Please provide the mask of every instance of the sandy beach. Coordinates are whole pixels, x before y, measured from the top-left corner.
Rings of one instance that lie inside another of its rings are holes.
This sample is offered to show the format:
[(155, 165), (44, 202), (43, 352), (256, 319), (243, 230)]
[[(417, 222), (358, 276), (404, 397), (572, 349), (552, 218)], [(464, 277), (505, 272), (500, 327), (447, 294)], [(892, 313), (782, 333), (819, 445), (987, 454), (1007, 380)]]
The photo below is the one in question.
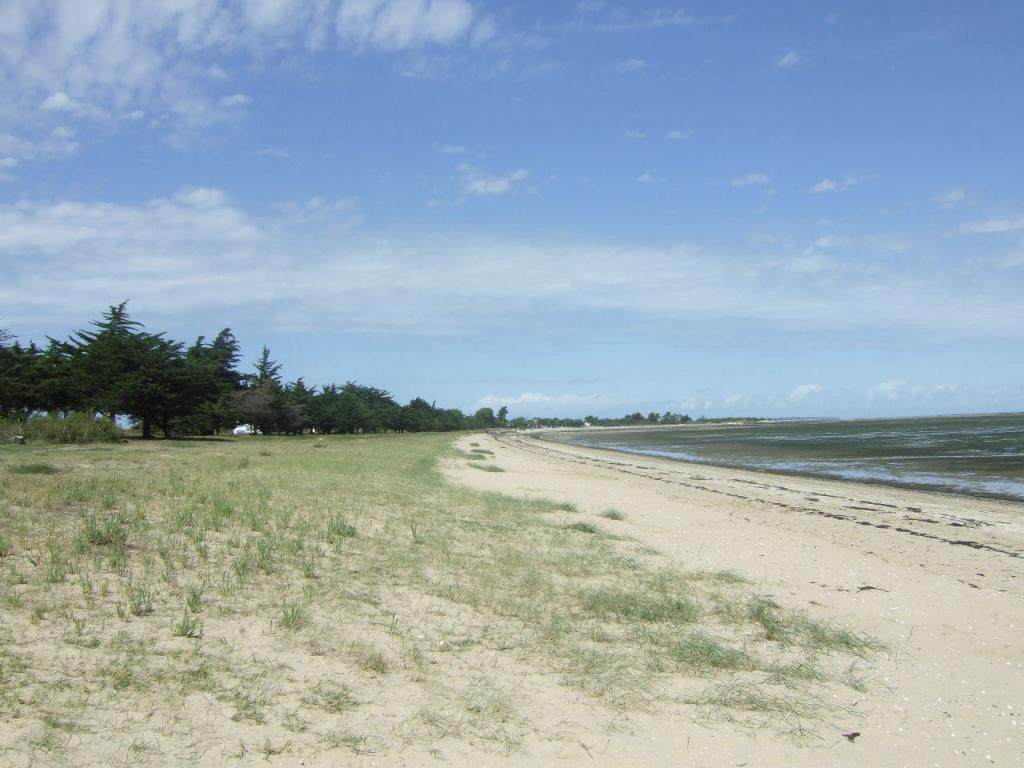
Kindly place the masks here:
[[(872, 485), (757, 473), (588, 449), (542, 441), (526, 434), (464, 437), (461, 448), (473, 442), (493, 451), (498, 472), (483, 472), (453, 463), (445, 469), (450, 480), (478, 489), (525, 497), (552, 499), (575, 504), (579, 512), (565, 514), (566, 520), (583, 520), (656, 549), (680, 568), (712, 571), (733, 570), (751, 580), (754, 591), (790, 608), (870, 634), (886, 645), (860, 670), (866, 690), (830, 690), (838, 714), (802, 744), (772, 731), (702, 720), (686, 705), (671, 705), (650, 713), (634, 713), (579, 740), (584, 749), (558, 749), (565, 764), (737, 766), (963, 766), (1024, 765), (1024, 505)], [(550, 702), (550, 717), (575, 718), (572, 702)], [(530, 749), (506, 759), (512, 764), (545, 764)], [(623, 521), (609, 521), (598, 514), (612, 507), (626, 514)]]

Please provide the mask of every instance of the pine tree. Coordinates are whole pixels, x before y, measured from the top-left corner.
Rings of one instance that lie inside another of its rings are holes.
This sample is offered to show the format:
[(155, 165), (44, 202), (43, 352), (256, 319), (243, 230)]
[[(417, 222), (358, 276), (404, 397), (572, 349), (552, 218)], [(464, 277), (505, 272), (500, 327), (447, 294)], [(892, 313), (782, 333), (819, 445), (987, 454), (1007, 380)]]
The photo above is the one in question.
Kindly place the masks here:
[(181, 343), (165, 339), (162, 334), (148, 334), (140, 323), (130, 318), (125, 302), (109, 308), (100, 321), (93, 321), (94, 331), (76, 331), (71, 342), (77, 347), (78, 370), (85, 390), (85, 402), (92, 410), (103, 412), (114, 418), (121, 413), (141, 421), (143, 437), (151, 438), (154, 424), (159, 423), (168, 431), (171, 420), (184, 406), (182, 393), (187, 381)]

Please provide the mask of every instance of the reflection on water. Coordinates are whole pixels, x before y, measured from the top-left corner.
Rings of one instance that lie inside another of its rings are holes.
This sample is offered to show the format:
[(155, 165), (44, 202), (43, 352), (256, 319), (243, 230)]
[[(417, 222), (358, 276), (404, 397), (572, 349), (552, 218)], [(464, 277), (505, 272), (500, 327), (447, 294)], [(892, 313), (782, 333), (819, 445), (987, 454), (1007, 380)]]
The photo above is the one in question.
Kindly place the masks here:
[(886, 420), (773, 422), (750, 425), (702, 425), (630, 430), (597, 430), (559, 435), (557, 439), (576, 444), (702, 463), (928, 488), (941, 491), (1024, 500), (1024, 414)]

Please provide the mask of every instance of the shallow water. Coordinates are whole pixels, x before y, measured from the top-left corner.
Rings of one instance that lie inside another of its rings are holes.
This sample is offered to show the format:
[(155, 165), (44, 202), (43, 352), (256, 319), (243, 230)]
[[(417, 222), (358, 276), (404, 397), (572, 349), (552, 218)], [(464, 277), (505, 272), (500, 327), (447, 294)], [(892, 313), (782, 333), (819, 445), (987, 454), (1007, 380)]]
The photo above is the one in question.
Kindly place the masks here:
[(769, 422), (752, 425), (697, 425), (629, 430), (597, 430), (555, 435), (555, 439), (580, 445), (734, 467), (891, 484), (941, 491), (1024, 501), (1024, 414), (874, 420)]

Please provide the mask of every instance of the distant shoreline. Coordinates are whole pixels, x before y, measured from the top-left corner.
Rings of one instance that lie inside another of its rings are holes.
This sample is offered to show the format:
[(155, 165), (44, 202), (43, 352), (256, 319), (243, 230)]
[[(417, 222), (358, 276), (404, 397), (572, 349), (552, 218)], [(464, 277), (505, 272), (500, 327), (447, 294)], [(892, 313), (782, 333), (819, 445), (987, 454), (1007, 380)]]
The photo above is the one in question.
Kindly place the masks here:
[[(861, 478), (822, 471), (817, 472), (773, 466), (768, 468), (742, 462), (691, 457), (681, 458), (668, 451), (661, 452), (650, 448), (631, 449), (626, 447), (606, 445), (590, 445), (572, 440), (572, 436), (592, 434), (596, 431), (616, 433), (620, 432), (661, 431), (666, 429), (695, 430), (718, 428), (767, 426), (797, 422), (764, 420), (766, 421), (751, 421), (720, 422), (703, 424), (618, 426), (579, 428), (550, 428), (516, 431), (518, 436), (591, 450), (608, 451), (620, 455), (641, 456), (697, 466), (706, 466), (755, 472), (762, 474), (856, 483), (860, 485), (913, 490), (953, 497), (989, 500), (1020, 505), (1024, 500), (1019, 495), (961, 487), (951, 480), (948, 484), (916, 482), (912, 480), (891, 480), (884, 477)], [(948, 415), (944, 416), (855, 419), (809, 419), (798, 423), (837, 423), (889, 421), (908, 421), (920, 419), (1007, 417), (1024, 415), (1021, 411), (995, 414)]]

